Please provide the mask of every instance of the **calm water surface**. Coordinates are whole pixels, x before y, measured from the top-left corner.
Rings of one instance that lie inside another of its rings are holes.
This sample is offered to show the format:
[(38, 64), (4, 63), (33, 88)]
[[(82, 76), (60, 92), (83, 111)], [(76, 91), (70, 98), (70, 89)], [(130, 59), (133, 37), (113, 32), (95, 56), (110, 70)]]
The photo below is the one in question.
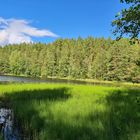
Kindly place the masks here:
[(19, 76), (12, 76), (0, 75), (0, 82), (1, 84), (5, 83), (3, 84), (8, 83), (16, 83), (14, 82), (19, 83), (60, 83), (75, 84), (90, 85), (100, 85), (109, 86), (113, 86), (113, 84), (106, 83), (94, 82), (89, 82), (74, 80), (57, 79), (48, 78), (44, 79), (36, 78), (23, 77)]
[(81, 84), (91, 84), (83, 81), (69, 80), (57, 79), (45, 78), (47, 79), (32, 78), (24, 77), (16, 76), (12, 76), (0, 75), (0, 82), (3, 83), (13, 82), (26, 83), (66, 83)]

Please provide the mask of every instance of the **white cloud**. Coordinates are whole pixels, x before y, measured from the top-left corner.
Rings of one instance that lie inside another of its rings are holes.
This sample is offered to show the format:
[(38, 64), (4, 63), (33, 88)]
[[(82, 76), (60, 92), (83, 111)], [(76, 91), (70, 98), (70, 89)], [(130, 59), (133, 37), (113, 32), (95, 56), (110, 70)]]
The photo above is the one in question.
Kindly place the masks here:
[(25, 42), (26, 43), (33, 42), (32, 37), (46, 37), (44, 36), (53, 37), (57, 37), (57, 35), (50, 31), (46, 29), (38, 29), (29, 25), (29, 22), (27, 20), (11, 19), (5, 19), (0, 17), (0, 46), (2, 46), (8, 44), (17, 44)]

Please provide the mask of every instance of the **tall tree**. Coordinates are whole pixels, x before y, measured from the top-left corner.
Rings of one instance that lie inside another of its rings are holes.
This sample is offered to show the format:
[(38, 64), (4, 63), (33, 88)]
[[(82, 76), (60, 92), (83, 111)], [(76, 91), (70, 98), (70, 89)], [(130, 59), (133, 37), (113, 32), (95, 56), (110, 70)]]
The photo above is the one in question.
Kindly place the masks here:
[(39, 43), (33, 44), (25, 44), (25, 43), (17, 45), (9, 45), (0, 49), (0, 74), (12, 74), (29, 76), (34, 77), (61, 77), (74, 78), (78, 78), (85, 79), (83, 78), (93, 79), (110, 80), (129, 81), (140, 82), (140, 45), (136, 43), (130, 46), (129, 39), (123, 39), (116, 41), (110, 39), (98, 38), (89, 37), (85, 39), (79, 37), (78, 39), (60, 39), (50, 44), (43, 44)]
[(112, 24), (115, 28), (114, 33), (117, 37), (117, 39), (123, 38), (121, 37), (125, 34), (127, 35), (132, 39), (138, 40), (139, 35), (140, 31), (140, 0), (121, 0), (121, 3), (125, 3), (129, 5), (129, 8), (121, 9), (123, 10), (116, 15), (116, 19), (112, 22)]

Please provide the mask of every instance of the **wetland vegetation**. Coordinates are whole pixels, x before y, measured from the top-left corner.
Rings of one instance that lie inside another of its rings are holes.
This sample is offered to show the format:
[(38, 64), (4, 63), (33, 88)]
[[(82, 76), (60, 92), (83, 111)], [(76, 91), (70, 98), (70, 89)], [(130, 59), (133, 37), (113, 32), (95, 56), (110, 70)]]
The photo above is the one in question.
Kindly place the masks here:
[(0, 105), (6, 105), (13, 109), (18, 122), (16, 122), (16, 125), (19, 125), (21, 130), (22, 136), (25, 138), (37, 140), (58, 140), (56, 139), (65, 140), (94, 140), (92, 139), (101, 140), (136, 140), (140, 139), (140, 92), (139, 88), (118, 87), (96, 86), (64, 84), (47, 84), (44, 83), (40, 84), (18, 84), (0, 85)]
[[(14, 115), (16, 119), (14, 126), (19, 129), (19, 133), (23, 139), (36, 140), (115, 140), (140, 140), (140, 85), (138, 84), (140, 79), (140, 49), (139, 44), (130, 45), (129, 40), (125, 39), (118, 41), (114, 41), (110, 39), (97, 39), (90, 37), (85, 39), (79, 38), (77, 40), (71, 39), (59, 39), (50, 44), (43, 44), (39, 43), (33, 44), (8, 45), (4, 47), (0, 48), (0, 73), (5, 74), (26, 76), (29, 78), (10, 76), (1, 76), (1, 81), (10, 81), (5, 83), (0, 83), (0, 107), (10, 108), (14, 111)], [(47, 79), (45, 78), (61, 78), (61, 80), (55, 79), (53, 80)], [(16, 83), (20, 81), (26, 83)], [(15, 82), (12, 85), (11, 81)]]
[[(59, 2), (45, 1), (41, 2), (39, 1), (28, 3), (20, 1), (20, 6), (16, 0), (10, 3), (10, 7), (7, 8), (8, 2), (5, 3), (6, 8), (4, 8), (4, 2), (1, 3), (1, 11), (6, 10), (5, 16), (9, 18), (11, 14), (16, 16), (8, 19), (0, 17), (0, 128), (1, 130), (0, 139), (5, 140), (140, 140), (140, 49), (140, 0), (120, 0), (121, 3), (126, 4), (119, 8), (117, 2), (111, 1), (84, 1), (63, 1)], [(97, 36), (102, 34), (106, 37), (109, 35), (107, 21), (110, 21), (113, 11), (118, 9), (123, 9), (115, 16), (115, 20), (112, 21), (113, 33), (116, 37), (116, 41), (110, 38), (94, 38), (93, 36), (85, 37), (89, 34)], [(42, 42), (49, 42), (49, 38), (47, 41), (42, 38), (41, 44), (36, 37), (58, 37), (58, 35), (48, 30), (43, 29), (47, 24), (49, 28), (55, 29), (62, 37), (57, 39), (53, 42), (47, 44)], [(34, 27), (30, 20), (22, 19), (17, 19), (16, 17), (30, 17), (36, 21), (34, 24), (38, 25), (42, 28)], [(39, 19), (45, 24), (39, 24)], [(35, 20), (35, 14), (39, 18)], [(65, 38), (73, 36), (77, 38)], [(47, 17), (47, 21), (45, 23), (45, 17)], [(8, 9), (11, 13), (8, 15)], [(22, 10), (21, 5), (24, 10), (20, 13)], [(123, 36), (131, 38), (123, 38)], [(78, 37), (79, 34), (83, 37)], [(59, 29), (61, 24), (61, 30)]]

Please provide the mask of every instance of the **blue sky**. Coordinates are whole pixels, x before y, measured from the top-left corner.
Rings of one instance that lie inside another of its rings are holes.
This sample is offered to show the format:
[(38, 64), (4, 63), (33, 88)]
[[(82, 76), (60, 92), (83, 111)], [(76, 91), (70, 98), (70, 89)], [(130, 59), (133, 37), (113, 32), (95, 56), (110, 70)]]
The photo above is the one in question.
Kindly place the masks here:
[[(0, 0), (0, 17), (4, 18), (5, 19), (12, 19), (10, 18), (18, 19), (22, 19), (30, 21), (30, 26), (32, 26), (41, 29), (47, 29), (50, 31), (63, 38), (74, 38), (79, 36), (84, 37), (90, 36), (97, 37), (114, 37), (111, 33), (111, 22), (114, 18), (117, 13), (122, 9), (124, 5), (120, 4), (120, 0)], [(48, 42), (52, 41), (56, 39), (56, 37), (49, 37), (45, 36), (45, 37), (41, 36), (43, 37), (33, 37), (34, 42), (35, 41)]]

